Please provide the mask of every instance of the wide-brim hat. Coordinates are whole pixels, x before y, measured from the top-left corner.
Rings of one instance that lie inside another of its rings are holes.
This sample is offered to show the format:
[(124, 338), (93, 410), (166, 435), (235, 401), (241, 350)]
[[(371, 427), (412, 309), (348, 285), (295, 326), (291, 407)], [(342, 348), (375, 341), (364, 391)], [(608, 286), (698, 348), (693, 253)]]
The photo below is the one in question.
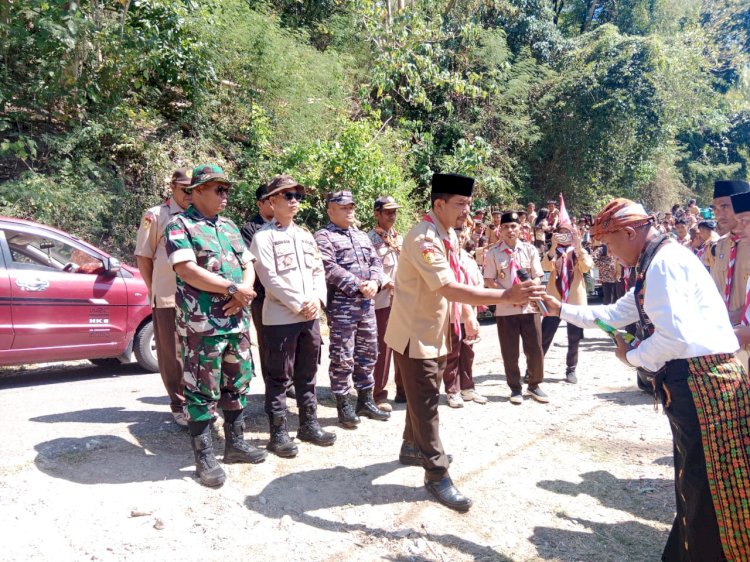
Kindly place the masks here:
[(448, 174), (436, 173), (432, 175), (431, 188), (431, 194), (459, 195), (471, 198), (475, 181), (474, 178), (457, 174)]
[(713, 198), (716, 199), (722, 197), (731, 197), (731, 196), (750, 191), (750, 183), (742, 180), (719, 180), (714, 183), (714, 191)]
[(214, 181), (229, 185), (233, 184), (228, 178), (222, 168), (214, 164), (201, 164), (193, 168), (191, 182), (189, 186), (191, 190), (203, 184)]
[(306, 188), (289, 175), (277, 175), (268, 182), (265, 197), (269, 197), (278, 193), (283, 190), (293, 188), (302, 193), (306, 193)]

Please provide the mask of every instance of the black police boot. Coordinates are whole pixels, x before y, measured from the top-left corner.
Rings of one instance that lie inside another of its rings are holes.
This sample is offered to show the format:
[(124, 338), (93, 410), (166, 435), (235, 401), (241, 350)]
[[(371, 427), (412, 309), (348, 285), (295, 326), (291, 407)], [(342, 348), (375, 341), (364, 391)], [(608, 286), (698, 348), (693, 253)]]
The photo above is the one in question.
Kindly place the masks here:
[(338, 421), (343, 427), (350, 428), (354, 428), (360, 423), (360, 419), (355, 413), (348, 394), (335, 394), (336, 399), (338, 416)]
[(373, 399), (373, 391), (371, 387), (370, 389), (358, 390), (358, 397), (356, 407), (356, 414), (362, 416), (368, 417), (375, 420), (385, 421), (390, 418), (390, 412), (387, 412), (378, 408)]
[(269, 414), (270, 430), (270, 440), (267, 446), (268, 450), (281, 457), (288, 458), (295, 457), (298, 453), (298, 448), (288, 434), (286, 414)]
[(264, 461), (267, 455), (266, 451), (257, 448), (244, 440), (244, 425), (242, 419), (240, 418), (230, 423), (224, 423), (225, 443), (225, 449), (223, 459), (224, 464), (237, 463), (259, 463)]
[[(196, 435), (191, 435), (191, 442), (195, 457), (196, 473), (200, 481), (204, 486), (211, 487), (219, 487), (225, 482), (226, 476), (224, 471), (215, 458), (212, 441), (210, 426), (207, 423), (200, 434)], [(189, 426), (194, 432), (199, 431), (202, 424), (193, 422), (189, 422)]]
[(328, 446), (333, 445), (336, 440), (336, 433), (325, 431), (321, 428), (317, 419), (315, 405), (309, 405), (304, 407), (300, 411), (300, 426), (297, 435), (297, 439), (315, 444), (321, 446)]

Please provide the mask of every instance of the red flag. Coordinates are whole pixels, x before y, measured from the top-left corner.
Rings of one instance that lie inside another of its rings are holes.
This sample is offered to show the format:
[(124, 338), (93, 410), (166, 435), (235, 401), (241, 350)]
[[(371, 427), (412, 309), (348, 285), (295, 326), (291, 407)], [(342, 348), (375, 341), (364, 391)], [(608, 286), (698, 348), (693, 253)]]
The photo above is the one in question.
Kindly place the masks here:
[(573, 226), (569, 215), (567, 211), (562, 193), (560, 193), (560, 204), (559, 211), (558, 228), (564, 226), (572, 229)]

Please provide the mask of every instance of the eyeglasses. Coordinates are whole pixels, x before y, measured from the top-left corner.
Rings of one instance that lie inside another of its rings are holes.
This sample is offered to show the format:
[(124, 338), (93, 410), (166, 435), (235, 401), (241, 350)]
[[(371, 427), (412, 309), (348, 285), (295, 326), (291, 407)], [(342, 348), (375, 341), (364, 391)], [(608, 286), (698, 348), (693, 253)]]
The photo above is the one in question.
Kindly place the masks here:
[(300, 202), (304, 200), (305, 196), (304, 194), (296, 191), (288, 191), (283, 193), (283, 196), (285, 200), (290, 201), (295, 200), (300, 201)]

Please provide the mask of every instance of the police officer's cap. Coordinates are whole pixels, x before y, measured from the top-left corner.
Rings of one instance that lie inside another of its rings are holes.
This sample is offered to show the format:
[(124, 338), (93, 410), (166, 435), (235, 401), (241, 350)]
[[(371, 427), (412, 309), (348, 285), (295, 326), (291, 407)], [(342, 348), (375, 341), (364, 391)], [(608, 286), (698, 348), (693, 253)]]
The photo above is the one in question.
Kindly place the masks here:
[(171, 183), (180, 185), (187, 186), (191, 184), (191, 179), (188, 174), (188, 170), (185, 168), (179, 168), (174, 171), (171, 178)]
[(448, 174), (436, 173), (432, 176), (431, 187), (431, 194), (459, 195), (471, 198), (475, 181), (473, 178), (456, 174)]
[(713, 198), (716, 199), (722, 197), (729, 197), (750, 191), (750, 185), (748, 182), (740, 180), (721, 180), (715, 182)]
[(328, 194), (326, 198), (326, 203), (334, 203), (340, 205), (346, 205), (353, 204), (354, 202), (352, 194), (350, 191), (337, 191)]
[(374, 211), (388, 210), (401, 208), (393, 197), (389, 196), (382, 196), (375, 200), (374, 205)]
[(507, 212), (501, 215), (500, 224), (515, 223), (519, 222), (519, 214), (514, 211), (512, 212)]
[(278, 193), (286, 189), (295, 188), (299, 192), (306, 193), (306, 188), (289, 175), (276, 175), (267, 184), (265, 197), (269, 197)]

